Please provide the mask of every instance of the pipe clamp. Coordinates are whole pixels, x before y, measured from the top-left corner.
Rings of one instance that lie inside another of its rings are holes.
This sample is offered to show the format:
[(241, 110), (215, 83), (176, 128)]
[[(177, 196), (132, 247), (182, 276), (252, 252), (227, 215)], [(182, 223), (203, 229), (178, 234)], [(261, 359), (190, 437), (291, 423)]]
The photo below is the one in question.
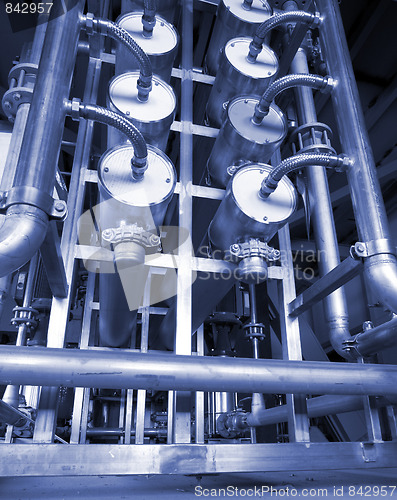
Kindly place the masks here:
[(389, 254), (396, 255), (396, 249), (391, 243), (389, 239), (380, 239), (376, 240), (372, 240), (367, 242), (359, 242), (355, 243), (355, 245), (351, 247), (351, 255), (354, 257), (365, 258), (380, 254)]
[(5, 212), (10, 206), (22, 204), (34, 206), (40, 209), (47, 214), (50, 219), (63, 220), (67, 217), (67, 205), (65, 201), (53, 198), (46, 193), (34, 187), (28, 186), (18, 186), (13, 188), (7, 192), (0, 192), (0, 212)]

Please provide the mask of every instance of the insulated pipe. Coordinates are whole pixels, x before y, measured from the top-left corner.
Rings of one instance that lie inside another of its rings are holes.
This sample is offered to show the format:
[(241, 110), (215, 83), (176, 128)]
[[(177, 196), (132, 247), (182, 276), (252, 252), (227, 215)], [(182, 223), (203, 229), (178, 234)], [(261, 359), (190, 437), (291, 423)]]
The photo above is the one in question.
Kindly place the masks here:
[(250, 50), (247, 59), (251, 62), (255, 62), (258, 55), (261, 52), (263, 44), (267, 34), (273, 29), (282, 24), (289, 23), (294, 23), (298, 22), (307, 24), (309, 27), (318, 27), (321, 21), (319, 14), (313, 14), (302, 11), (296, 11), (294, 12), (287, 12), (274, 15), (265, 21), (259, 26), (253, 39), (250, 45)]
[(138, 99), (143, 102), (147, 101), (150, 92), (152, 87), (152, 68), (151, 63), (147, 55), (126, 30), (119, 26), (119, 25), (108, 20), (100, 19), (95, 19), (92, 14), (88, 14), (83, 17), (83, 26), (88, 34), (97, 33), (108, 36), (116, 41), (121, 43), (128, 49), (138, 62), (140, 70), (140, 76), (137, 83), (138, 93)]
[(156, 23), (156, 0), (144, 0), (144, 13), (142, 17), (143, 31), (143, 36), (148, 38), (152, 37), (154, 27)]
[[(63, 132), (65, 112), (63, 102), (68, 95), (74, 66), (80, 29), (80, 18), (85, 0), (79, 0), (64, 14), (61, 3), (55, 3), (51, 11), (30, 108), (20, 152), (13, 187), (22, 187), (25, 193), (29, 192), (29, 188), (37, 188), (30, 192), (51, 195), (54, 187), (55, 173)], [(7, 275), (24, 264), (37, 252), (45, 238), (48, 222), (48, 215), (33, 199), (27, 200), (24, 195), (20, 201), (10, 206), (7, 210), (4, 222), (0, 229), (0, 277)]]
[(260, 190), (260, 196), (263, 198), (268, 198), (270, 194), (274, 192), (283, 176), (293, 171), (307, 167), (318, 166), (342, 170), (346, 169), (350, 161), (345, 155), (333, 155), (325, 153), (302, 153), (288, 158), (284, 160), (272, 170), (262, 182)]
[(131, 160), (131, 167), (134, 179), (141, 180), (147, 167), (147, 154), (148, 156), (147, 146), (144, 138), (138, 129), (131, 122), (127, 117), (122, 114), (94, 104), (88, 104), (82, 103), (77, 99), (65, 103), (65, 107), (68, 115), (77, 120), (81, 117), (89, 120), (93, 120), (116, 128), (126, 135), (132, 144), (134, 149), (134, 154)]
[(275, 360), (271, 359), (256, 360), (247, 358), (203, 357), (168, 354), (153, 354), (122, 351), (97, 351), (77, 349), (35, 348), (8, 346), (0, 346), (0, 384), (78, 387), (115, 388), (155, 390), (176, 390), (187, 391), (259, 393), (280, 394), (290, 393), (297, 394), (339, 394), (393, 396), (397, 395), (397, 365), (389, 365)]
[(263, 94), (255, 108), (255, 112), (252, 121), (257, 125), (261, 124), (263, 119), (269, 112), (270, 105), (271, 105), (277, 95), (286, 90), (294, 87), (301, 86), (308, 87), (319, 90), (324, 93), (331, 91), (335, 84), (334, 80), (329, 77), (324, 77), (308, 74), (292, 74), (283, 77), (277, 80), (270, 85)]
[[(316, 247), (320, 257), (318, 261), (319, 270), (322, 277), (340, 263), (339, 249), (330, 197), (327, 175), (325, 169), (318, 166), (308, 166), (305, 171), (307, 176), (310, 211)], [(331, 345), (339, 355), (345, 357), (349, 356), (343, 348), (342, 343), (350, 337), (347, 306), (344, 288), (339, 288), (323, 300), (325, 317), (329, 331)], [(303, 125), (317, 122), (317, 116), (311, 89), (303, 87), (295, 88), (296, 105), (299, 125)], [(291, 64), (291, 71), (295, 73), (309, 73), (305, 49), (299, 49)], [(304, 148), (309, 145), (309, 140), (303, 144)]]
[[(341, 17), (337, 0), (318, 0), (317, 5), (323, 16), (321, 41), (324, 59), (327, 61), (328, 69), (337, 83), (332, 93), (332, 98), (341, 144), (344, 152), (352, 158), (354, 165), (347, 173), (359, 237), (362, 242), (369, 242), (379, 240), (385, 240), (390, 244), (390, 235), (388, 222), (368, 134), (366, 130), (365, 123)], [(368, 277), (374, 294), (384, 306), (397, 313), (397, 260), (390, 250), (383, 251), (379, 250), (364, 260), (365, 271)]]

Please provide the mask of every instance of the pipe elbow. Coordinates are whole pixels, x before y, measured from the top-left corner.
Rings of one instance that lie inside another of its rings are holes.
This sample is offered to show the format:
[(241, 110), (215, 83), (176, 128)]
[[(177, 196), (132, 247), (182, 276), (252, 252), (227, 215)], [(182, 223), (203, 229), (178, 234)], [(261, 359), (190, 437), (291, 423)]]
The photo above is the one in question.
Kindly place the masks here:
[(328, 322), (330, 341), (333, 348), (340, 356), (348, 360), (352, 361), (356, 359), (353, 355), (347, 348), (345, 342), (352, 337), (349, 330), (349, 325), (348, 318), (340, 317), (329, 321)]
[(397, 260), (395, 256), (391, 254), (378, 254), (365, 259), (364, 268), (374, 295), (379, 302), (393, 313), (397, 314)]
[(41, 209), (28, 205), (12, 205), (7, 211), (0, 229), (0, 277), (6, 276), (28, 262), (39, 249), (45, 239), (48, 223), (48, 216)]

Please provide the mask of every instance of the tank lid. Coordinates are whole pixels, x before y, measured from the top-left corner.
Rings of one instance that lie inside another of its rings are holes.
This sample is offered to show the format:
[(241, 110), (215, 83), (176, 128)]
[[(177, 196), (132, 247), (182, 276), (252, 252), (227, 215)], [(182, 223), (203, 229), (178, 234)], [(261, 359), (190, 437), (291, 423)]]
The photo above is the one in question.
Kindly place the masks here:
[(238, 37), (230, 40), (226, 43), (225, 50), (226, 57), (229, 61), (240, 73), (256, 79), (268, 79), (275, 75), (278, 69), (278, 61), (274, 52), (268, 47), (264, 46), (257, 58), (255, 63), (251, 63), (246, 59), (249, 52), (249, 46), (253, 38), (245, 37)]
[(234, 176), (231, 183), (232, 193), (239, 208), (249, 217), (257, 221), (265, 224), (282, 222), (289, 218), (295, 210), (297, 201), (296, 191), (292, 183), (288, 178), (284, 176), (279, 183), (275, 191), (265, 200), (259, 197), (259, 191), (262, 181), (272, 169), (270, 165), (257, 163), (259, 164), (251, 164), (241, 168)]
[(143, 31), (142, 18), (143, 12), (135, 12), (125, 14), (118, 18), (117, 23), (128, 32), (145, 52), (149, 55), (158, 55), (165, 54), (173, 50), (178, 45), (178, 35), (174, 27), (160, 16), (156, 15), (156, 23), (153, 30), (153, 36), (149, 38), (143, 36)]
[(248, 140), (259, 144), (272, 143), (277, 142), (283, 139), (287, 132), (287, 125), (283, 113), (276, 105), (272, 104), (267, 116), (265, 116), (261, 124), (257, 125), (252, 122), (252, 118), (256, 105), (259, 101), (258, 97), (247, 96), (247, 97), (242, 96), (234, 99), (229, 104), (227, 110), (229, 119), (232, 125), (240, 135)]
[(174, 192), (176, 181), (176, 174), (173, 164), (165, 154), (157, 148), (148, 145), (148, 167), (142, 180), (138, 182), (133, 181), (131, 173), (131, 160), (134, 150), (131, 145), (124, 145), (108, 150), (102, 157), (98, 169), (99, 182), (101, 186), (111, 197), (116, 199), (121, 202), (138, 207), (144, 207), (158, 204), (169, 197)]
[(243, 3), (243, 0), (223, 0), (225, 7), (236, 17), (248, 23), (255, 23), (259, 24), (263, 22), (272, 15), (272, 11), (270, 6), (265, 2), (260, 1), (262, 0), (253, 0), (251, 9), (247, 10), (242, 7)]
[(157, 76), (153, 76), (152, 89), (146, 102), (142, 102), (137, 99), (138, 92), (137, 87), (137, 83), (139, 76), (139, 71), (127, 72), (113, 78), (109, 85), (109, 96), (111, 104), (119, 111), (124, 114), (144, 123), (161, 120), (171, 115), (175, 111), (176, 105), (176, 98), (172, 88)]

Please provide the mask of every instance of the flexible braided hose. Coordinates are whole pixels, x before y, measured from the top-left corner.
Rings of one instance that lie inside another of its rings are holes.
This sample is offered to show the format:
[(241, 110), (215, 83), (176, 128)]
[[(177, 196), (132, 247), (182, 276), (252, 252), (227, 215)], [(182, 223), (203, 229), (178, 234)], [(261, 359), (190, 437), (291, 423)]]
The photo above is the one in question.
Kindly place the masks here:
[(350, 159), (344, 155), (332, 155), (324, 153), (303, 153), (288, 158), (284, 160), (277, 166), (270, 173), (262, 182), (260, 192), (260, 196), (263, 198), (267, 198), (277, 187), (279, 182), (283, 176), (295, 170), (310, 166), (318, 166), (343, 170), (350, 165)]
[(273, 101), (278, 94), (290, 88), (300, 86), (304, 86), (319, 90), (323, 92), (329, 91), (333, 88), (334, 82), (330, 77), (324, 77), (308, 74), (295, 74), (291, 75), (288, 75), (281, 78), (272, 83), (265, 91), (255, 108), (255, 112), (252, 121), (256, 124), (260, 124), (265, 116), (268, 114), (270, 106)]
[(102, 107), (97, 105), (80, 103), (79, 115), (84, 118), (96, 121), (116, 128), (126, 135), (133, 145), (134, 151), (134, 156), (131, 161), (131, 166), (134, 179), (138, 180), (142, 178), (145, 170), (147, 169), (147, 155), (148, 155), (146, 142), (141, 133), (125, 116), (119, 113)]
[(269, 18), (259, 26), (251, 43), (249, 53), (247, 57), (250, 62), (255, 62), (258, 55), (262, 49), (262, 45), (266, 36), (271, 30), (280, 25), (288, 22), (292, 23), (297, 22), (305, 23), (309, 27), (313, 25), (318, 25), (320, 21), (318, 14), (313, 14), (302, 11), (292, 11), (274, 15)]

